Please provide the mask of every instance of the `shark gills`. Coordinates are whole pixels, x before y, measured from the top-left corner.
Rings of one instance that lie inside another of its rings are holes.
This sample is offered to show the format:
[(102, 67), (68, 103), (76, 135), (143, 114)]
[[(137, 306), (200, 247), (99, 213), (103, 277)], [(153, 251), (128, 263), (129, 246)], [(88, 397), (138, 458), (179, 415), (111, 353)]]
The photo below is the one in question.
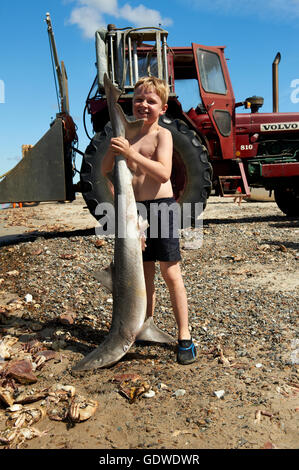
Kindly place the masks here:
[[(169, 343), (175, 341), (172, 337), (158, 328), (154, 323), (152, 318), (145, 319), (147, 302), (143, 265), (140, 231), (147, 229), (147, 221), (139, 220), (136, 203), (132, 185), (132, 175), (123, 156), (115, 156), (115, 164), (112, 179), (114, 185), (115, 225), (116, 230), (113, 261), (109, 267), (93, 274), (100, 283), (111, 291), (113, 296), (113, 306), (111, 327), (109, 332), (100, 345), (74, 366), (73, 370), (87, 370), (108, 367), (119, 361), (128, 351), (136, 340)], [(105, 74), (104, 82), (110, 117), (114, 136), (121, 136), (130, 139), (139, 133), (143, 125), (143, 120), (133, 121), (128, 121), (117, 101), (121, 93)]]

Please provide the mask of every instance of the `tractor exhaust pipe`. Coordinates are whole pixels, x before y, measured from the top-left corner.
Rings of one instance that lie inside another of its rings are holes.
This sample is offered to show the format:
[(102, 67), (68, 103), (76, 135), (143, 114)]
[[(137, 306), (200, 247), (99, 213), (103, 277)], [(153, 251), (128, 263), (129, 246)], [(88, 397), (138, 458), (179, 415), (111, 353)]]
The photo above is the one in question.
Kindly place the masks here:
[(278, 52), (273, 62), (272, 67), (272, 81), (273, 87), (272, 85), (273, 91), (273, 112), (276, 113), (279, 111), (279, 102), (278, 81), (278, 66), (280, 62), (281, 58), (281, 56), (280, 52)]

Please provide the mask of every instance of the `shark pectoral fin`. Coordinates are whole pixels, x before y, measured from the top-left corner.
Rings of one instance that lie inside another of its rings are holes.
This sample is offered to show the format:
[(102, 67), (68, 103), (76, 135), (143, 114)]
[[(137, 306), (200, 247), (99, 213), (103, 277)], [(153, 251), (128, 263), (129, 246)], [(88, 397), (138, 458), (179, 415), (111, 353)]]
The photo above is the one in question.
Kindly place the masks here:
[(149, 226), (147, 219), (143, 219), (141, 215), (139, 215), (138, 218), (138, 229), (141, 234), (144, 233)]
[(118, 111), (119, 116), (125, 129), (125, 135), (126, 139), (132, 139), (138, 135), (143, 127), (144, 121), (143, 119), (131, 121), (127, 119), (127, 117), (124, 112), (121, 106), (117, 103), (116, 102), (115, 107)]
[(137, 226), (139, 237), (141, 241), (141, 245), (142, 251), (144, 251), (146, 247), (146, 236), (145, 232), (146, 230), (149, 226), (148, 222), (145, 218), (144, 220), (141, 215), (139, 215), (137, 223)]
[(168, 343), (166, 344), (172, 343), (176, 341), (173, 337), (163, 331), (154, 324), (153, 317), (149, 317), (144, 323), (141, 329), (136, 337), (136, 341), (141, 341), (161, 343)]
[(112, 292), (113, 288), (113, 270), (114, 266), (112, 262), (109, 267), (103, 270), (97, 271), (93, 273), (93, 276), (105, 287)]

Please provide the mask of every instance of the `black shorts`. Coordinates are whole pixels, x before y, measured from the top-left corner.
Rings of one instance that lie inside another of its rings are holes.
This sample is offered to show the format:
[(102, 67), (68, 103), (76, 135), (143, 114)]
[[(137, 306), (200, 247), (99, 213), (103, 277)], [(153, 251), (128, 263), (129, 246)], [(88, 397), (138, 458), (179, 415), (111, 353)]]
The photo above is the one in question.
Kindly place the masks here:
[[(179, 237), (178, 215), (179, 206), (173, 197), (169, 198), (163, 198), (136, 202), (139, 214), (144, 218), (146, 215), (149, 226), (146, 231), (146, 247), (143, 253), (143, 261), (166, 261), (175, 262), (181, 260)], [(141, 203), (146, 209), (146, 214), (139, 208)]]

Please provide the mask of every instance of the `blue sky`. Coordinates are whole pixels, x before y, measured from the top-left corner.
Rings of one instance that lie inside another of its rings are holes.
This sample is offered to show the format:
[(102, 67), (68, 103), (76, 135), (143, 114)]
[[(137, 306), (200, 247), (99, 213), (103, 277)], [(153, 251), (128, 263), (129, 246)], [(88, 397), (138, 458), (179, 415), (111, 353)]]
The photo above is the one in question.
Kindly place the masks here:
[[(207, 45), (226, 46), (226, 55), (236, 100), (241, 101), (254, 94), (265, 97), (264, 112), (272, 112), (272, 62), (278, 50), (282, 56), (279, 71), (280, 112), (299, 112), (299, 59), (298, 44), (299, 22), (299, 0), (170, 0), (18, 0), (2, 1), (0, 7), (0, 175), (14, 166), (21, 157), (21, 144), (35, 144), (47, 130), (58, 109), (50, 56), (46, 24), (44, 20), (48, 11), (51, 15), (59, 59), (65, 62), (68, 76), (71, 114), (78, 127), (79, 149), (84, 151), (89, 141), (84, 132), (82, 116), (86, 98), (96, 73), (94, 32), (98, 28), (112, 22), (119, 27), (132, 26), (154, 26), (160, 24), (169, 31), (168, 42), (169, 46), (190, 46), (192, 42)], [(185, 88), (182, 100), (187, 108), (197, 104), (197, 98), (191, 89)], [(92, 133), (89, 118), (87, 116), (88, 131)], [(79, 170), (81, 161), (79, 157), (76, 164)]]

